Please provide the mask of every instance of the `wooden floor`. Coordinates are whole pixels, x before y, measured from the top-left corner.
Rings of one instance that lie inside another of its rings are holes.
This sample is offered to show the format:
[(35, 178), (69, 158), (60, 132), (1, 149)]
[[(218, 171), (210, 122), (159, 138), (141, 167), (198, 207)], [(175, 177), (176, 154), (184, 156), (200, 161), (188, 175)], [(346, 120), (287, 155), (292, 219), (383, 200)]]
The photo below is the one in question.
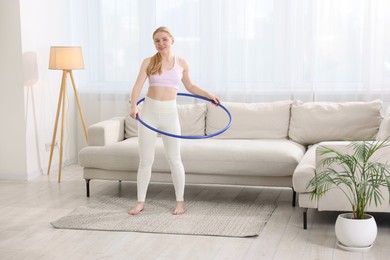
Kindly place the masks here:
[[(291, 207), (292, 193), (290, 189), (265, 188), (251, 188), (265, 199), (275, 201), (278, 205), (260, 236), (253, 238), (239, 238), (200, 236), (152, 234), (146, 233), (91, 231), (65, 230), (54, 229), (49, 222), (64, 216), (75, 208), (88, 203), (88, 198), (85, 197), (85, 184), (80, 166), (74, 165), (64, 168), (62, 182), (58, 184), (55, 175), (42, 176), (28, 182), (0, 181), (0, 259), (195, 259), (341, 259), (390, 259), (390, 214), (374, 214), (378, 227), (378, 238), (369, 252), (347, 252), (337, 248), (334, 230), (334, 223), (338, 213), (334, 212), (320, 212), (308, 210), (308, 230), (302, 230), (302, 209)], [(136, 196), (136, 183), (123, 182), (91, 181), (91, 196), (103, 195), (122, 196)], [(228, 194), (240, 192), (241, 187), (187, 185), (186, 190), (187, 196), (219, 189), (219, 192)], [(151, 184), (147, 196), (156, 196), (160, 192), (174, 189), (171, 184)]]

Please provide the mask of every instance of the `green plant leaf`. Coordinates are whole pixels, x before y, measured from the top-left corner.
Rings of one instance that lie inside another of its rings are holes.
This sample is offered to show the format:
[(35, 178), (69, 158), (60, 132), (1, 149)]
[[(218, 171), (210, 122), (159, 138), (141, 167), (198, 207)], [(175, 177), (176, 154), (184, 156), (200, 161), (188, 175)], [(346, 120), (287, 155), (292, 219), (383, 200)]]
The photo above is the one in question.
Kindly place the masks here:
[(373, 200), (376, 206), (380, 205), (384, 199), (381, 187), (386, 187), (390, 195), (390, 173), (389, 164), (378, 162), (372, 159), (376, 152), (389, 145), (386, 139), (385, 141), (372, 141), (352, 142), (347, 146), (348, 150), (353, 150), (349, 153), (344, 153), (330, 147), (322, 146), (318, 147), (318, 153), (325, 157), (319, 162), (323, 170), (315, 175), (310, 181), (307, 186), (308, 191), (310, 188), (310, 199), (320, 199), (325, 196), (328, 191), (335, 188), (340, 189), (344, 194), (351, 205), (352, 211), (356, 218), (364, 218), (367, 207)]

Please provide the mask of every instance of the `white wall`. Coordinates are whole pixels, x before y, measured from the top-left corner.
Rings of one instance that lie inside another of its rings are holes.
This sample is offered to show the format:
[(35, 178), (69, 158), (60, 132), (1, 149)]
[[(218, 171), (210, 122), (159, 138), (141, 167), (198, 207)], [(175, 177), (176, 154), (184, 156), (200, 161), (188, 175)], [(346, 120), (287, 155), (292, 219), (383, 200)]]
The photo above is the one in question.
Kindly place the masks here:
[[(1, 21), (1, 35), (11, 35), (2, 31), (7, 30), (11, 31), (12, 38), (2, 36), (1, 45), (4, 37), (9, 43), (8, 48), (1, 48), (9, 58), (4, 60), (10, 60), (17, 64), (11, 67), (9, 62), (0, 61), (2, 70), (7, 69), (7, 76), (11, 82), (5, 84), (8, 89), (12, 90), (12, 96), (7, 97), (1, 96), (1, 104), (2, 122), (6, 122), (8, 129), (0, 128), (0, 135), (2, 139), (0, 151), (1, 158), (0, 173), (0, 179), (30, 179), (42, 174), (46, 174), (49, 160), (49, 151), (46, 151), (45, 144), (51, 143), (57, 107), (59, 89), (61, 81), (62, 71), (48, 70), (48, 65), (50, 46), (57, 45), (73, 45), (71, 35), (71, 25), (69, 17), (70, 9), (70, 0), (2, 0), (0, 6), (0, 19), (7, 19), (6, 23)], [(66, 165), (75, 162), (77, 158), (75, 113), (74, 98), (69, 78), (68, 81), (68, 94), (66, 114), (64, 155), (63, 160)], [(54, 153), (51, 170), (52, 174), (57, 174), (59, 157), (57, 148)], [(10, 156), (10, 147), (15, 147), (19, 145), (16, 153)], [(58, 145), (61, 127), (59, 123), (57, 135)], [(3, 166), (3, 160), (7, 162), (7, 167)], [(22, 168), (18, 172), (17, 174), (14, 169)], [(75, 75), (77, 82), (77, 71)], [(2, 78), (1, 82), (6, 83)]]
[(2, 92), (0, 96), (0, 116), (1, 120), (0, 135), (0, 178), (25, 179), (27, 171), (26, 152), (26, 138), (25, 133), (26, 127), (24, 119), (23, 73), (20, 24), (19, 13), (19, 1), (7, 0), (2, 0), (0, 3), (0, 33), (1, 37), (0, 44), (0, 52), (1, 56), (0, 63), (0, 89)]

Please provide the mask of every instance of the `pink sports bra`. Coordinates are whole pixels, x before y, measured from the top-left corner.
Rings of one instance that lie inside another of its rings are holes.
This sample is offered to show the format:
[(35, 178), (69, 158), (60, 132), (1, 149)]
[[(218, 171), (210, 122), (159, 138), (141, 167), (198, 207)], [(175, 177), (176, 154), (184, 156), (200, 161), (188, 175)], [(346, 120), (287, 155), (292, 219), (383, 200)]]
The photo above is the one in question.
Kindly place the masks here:
[(174, 88), (178, 89), (183, 75), (183, 70), (179, 63), (179, 59), (175, 56), (174, 64), (173, 68), (169, 70), (165, 70), (163, 69), (161, 74), (159, 75), (160, 74), (149, 75), (149, 86), (163, 87), (167, 87)]

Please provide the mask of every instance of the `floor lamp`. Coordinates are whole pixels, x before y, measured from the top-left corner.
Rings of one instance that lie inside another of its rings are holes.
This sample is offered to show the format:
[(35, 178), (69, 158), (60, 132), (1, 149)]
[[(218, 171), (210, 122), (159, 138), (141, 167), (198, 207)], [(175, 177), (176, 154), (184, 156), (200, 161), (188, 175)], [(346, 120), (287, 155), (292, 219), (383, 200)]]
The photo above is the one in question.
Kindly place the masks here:
[(67, 76), (69, 73), (71, 80), (72, 84), (78, 109), (80, 115), (84, 130), (86, 141), (88, 141), (87, 129), (85, 123), (74, 80), (72, 70), (79, 70), (84, 68), (84, 65), (81, 47), (77, 46), (52, 46), (50, 50), (49, 69), (54, 70), (63, 70), (61, 85), (59, 94), (57, 110), (51, 146), (50, 152), (50, 156), (47, 175), (49, 175), (56, 138), (57, 131), (60, 112), (61, 114), (61, 129), (59, 157), (59, 163), (58, 182), (62, 181), (61, 180), (61, 173), (62, 165), (64, 130), (65, 120), (66, 102), (66, 98)]

